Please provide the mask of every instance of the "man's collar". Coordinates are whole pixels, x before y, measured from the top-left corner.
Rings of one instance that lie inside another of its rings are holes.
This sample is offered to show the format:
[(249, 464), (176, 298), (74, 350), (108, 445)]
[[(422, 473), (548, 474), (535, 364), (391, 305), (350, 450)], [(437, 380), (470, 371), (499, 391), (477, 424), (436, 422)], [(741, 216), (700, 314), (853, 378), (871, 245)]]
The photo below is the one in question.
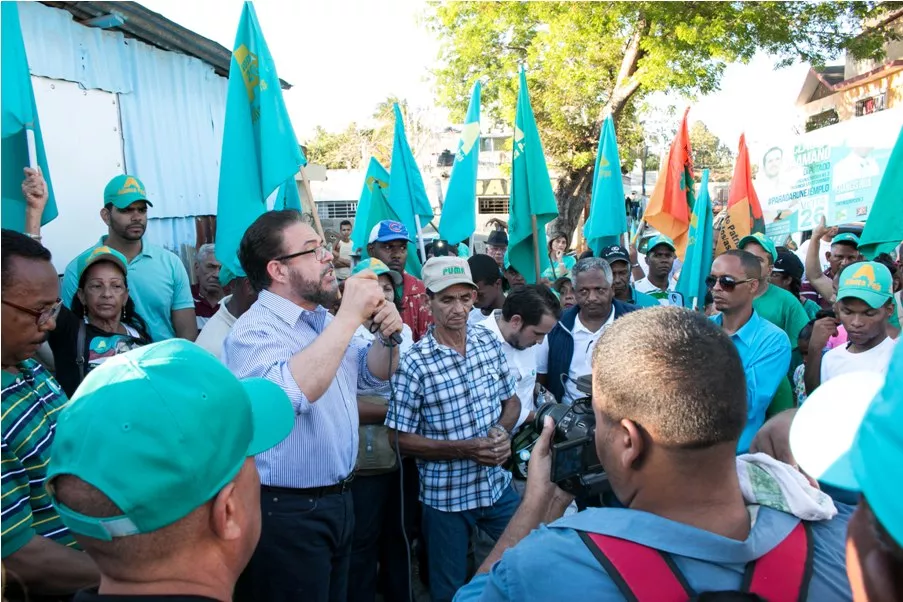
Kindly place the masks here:
[[(145, 256), (150, 258), (154, 257), (155, 253), (155, 247), (149, 244), (142, 239), (142, 246), (140, 255)], [(96, 246), (105, 246), (108, 235), (102, 235), (99, 240)]]
[[(756, 311), (753, 310), (747, 322), (736, 331), (731, 337), (735, 336), (747, 346), (751, 345), (754, 334), (759, 328), (761, 320)], [(712, 318), (719, 326), (723, 328), (723, 314), (720, 313)]]
[[(573, 335), (579, 332), (584, 332), (592, 335), (597, 333), (599, 331), (591, 331), (585, 326), (580, 317), (579, 309), (578, 311), (572, 331)], [(612, 302), (609, 315), (605, 320), (600, 327), (600, 329), (614, 320), (615, 314), (615, 308)]]
[(12, 384), (21, 375), (26, 375), (33, 372), (38, 364), (36, 360), (32, 359), (28, 359), (16, 364), (17, 369), (19, 370), (19, 374), (15, 374), (2, 370), (2, 382), (0, 385), (5, 388)]
[(318, 306), (315, 310), (311, 311), (301, 307), (290, 300), (269, 290), (265, 289), (258, 294), (258, 301), (262, 305), (270, 310), (289, 325), (293, 327), (304, 313), (318, 313), (327, 311), (324, 307)]

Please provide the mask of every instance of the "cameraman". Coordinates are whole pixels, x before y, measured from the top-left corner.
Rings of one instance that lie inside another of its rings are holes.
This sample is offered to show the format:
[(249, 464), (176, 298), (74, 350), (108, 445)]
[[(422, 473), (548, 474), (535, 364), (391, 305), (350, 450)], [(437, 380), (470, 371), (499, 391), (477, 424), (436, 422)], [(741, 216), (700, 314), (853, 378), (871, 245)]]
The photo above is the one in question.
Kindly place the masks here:
[[(632, 313), (615, 322), (596, 346), (593, 367), (593, 406), (596, 422), (595, 445), (616, 497), (626, 507), (590, 509), (542, 527), (560, 515), (571, 498), (550, 482), (553, 427), (549, 418), (531, 457), (525, 497), (515, 516), (472, 582), (460, 590), (455, 600), (579, 600), (588, 595), (597, 600), (695, 599), (697, 593), (742, 590), (746, 568), (751, 567), (753, 584), (767, 568), (770, 599), (850, 600), (850, 587), (844, 572), (844, 536), (848, 514), (797, 529), (800, 519), (765, 506), (747, 506), (741, 493), (734, 452), (746, 420), (745, 376), (739, 355), (727, 335), (702, 315), (677, 308), (662, 307)], [(792, 561), (753, 564), (779, 546), (783, 547), (795, 534), (805, 538)], [(626, 547), (655, 562), (637, 567), (637, 555), (623, 554)], [(659, 594), (664, 583), (683, 589)], [(602, 550), (597, 541), (615, 543)]]

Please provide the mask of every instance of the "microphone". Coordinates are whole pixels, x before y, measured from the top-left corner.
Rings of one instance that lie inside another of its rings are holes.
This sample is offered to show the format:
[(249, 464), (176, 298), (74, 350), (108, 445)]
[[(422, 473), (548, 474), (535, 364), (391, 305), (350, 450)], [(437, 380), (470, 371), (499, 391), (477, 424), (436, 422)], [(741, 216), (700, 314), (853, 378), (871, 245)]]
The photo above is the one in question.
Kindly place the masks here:
[[(396, 332), (391, 335), (386, 343), (391, 342), (392, 344), (386, 346), (396, 346), (402, 344), (403, 340), (399, 332)], [(379, 324), (373, 322), (369, 330), (373, 334), (377, 334), (379, 331)]]

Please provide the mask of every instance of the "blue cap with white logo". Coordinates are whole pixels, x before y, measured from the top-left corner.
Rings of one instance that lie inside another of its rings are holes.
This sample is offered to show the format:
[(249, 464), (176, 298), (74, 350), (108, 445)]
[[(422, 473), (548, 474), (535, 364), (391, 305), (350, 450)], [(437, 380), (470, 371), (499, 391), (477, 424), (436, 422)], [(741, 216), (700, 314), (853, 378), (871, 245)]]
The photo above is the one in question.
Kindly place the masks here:
[(383, 220), (374, 226), (370, 233), (368, 243), (373, 243), (377, 242), (384, 243), (399, 240), (403, 240), (412, 242), (407, 229), (403, 223), (392, 220)]

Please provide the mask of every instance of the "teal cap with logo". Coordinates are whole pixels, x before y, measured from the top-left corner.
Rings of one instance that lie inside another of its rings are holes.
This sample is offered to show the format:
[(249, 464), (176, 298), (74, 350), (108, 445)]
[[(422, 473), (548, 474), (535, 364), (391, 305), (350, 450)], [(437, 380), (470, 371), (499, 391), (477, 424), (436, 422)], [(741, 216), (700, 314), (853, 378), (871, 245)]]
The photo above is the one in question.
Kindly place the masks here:
[(114, 264), (120, 269), (125, 277), (128, 272), (128, 261), (126, 257), (118, 251), (108, 246), (104, 245), (96, 247), (86, 254), (80, 257), (77, 262), (78, 272), (78, 280), (80, 284), (85, 271), (91, 266), (99, 262), (107, 261)]
[(113, 177), (106, 186), (104, 192), (104, 207), (111, 204), (120, 209), (125, 209), (134, 202), (143, 201), (149, 206), (154, 206), (147, 198), (146, 188), (143, 184), (137, 177), (124, 174)]
[(422, 271), (423, 281), (426, 289), (434, 293), (438, 293), (456, 284), (465, 284), (471, 287), (477, 288), (472, 279), (470, 267), (466, 259), (453, 256), (443, 256), (430, 258), (423, 266)]
[(758, 244), (770, 254), (772, 258), (772, 263), (776, 262), (778, 258), (778, 254), (774, 242), (764, 234), (758, 232), (744, 237), (739, 242), (738, 247), (742, 250), (745, 246), (751, 243)]
[(885, 305), (893, 297), (893, 278), (887, 267), (877, 262), (860, 262), (848, 266), (841, 272), (837, 295), (837, 301), (847, 298), (856, 298), (862, 300), (872, 308), (877, 309)]
[(831, 242), (831, 245), (838, 244), (845, 244), (858, 248), (860, 241), (859, 237), (855, 234), (848, 232), (844, 232), (846, 233), (841, 233), (834, 236)]
[(401, 299), (403, 290), (403, 276), (398, 272), (390, 269), (385, 263), (378, 259), (374, 258), (369, 258), (362, 261), (358, 262), (352, 270), (351, 274), (354, 275), (368, 269), (374, 272), (377, 276), (384, 275), (388, 275), (391, 279), (395, 288), (396, 299)]
[(648, 241), (646, 249), (647, 249), (647, 253), (651, 253), (653, 249), (657, 246), (662, 245), (669, 247), (672, 251), (676, 252), (676, 247), (674, 241), (669, 237), (663, 234), (659, 234)]
[[(295, 414), (291, 402), (280, 387), (262, 378), (238, 380), (216, 357), (193, 343), (180, 339), (173, 339), (140, 348), (111, 358), (89, 373), (59, 417), (47, 479), (51, 499), (65, 525), (74, 533), (102, 540), (152, 532), (180, 520), (211, 499), (238, 474), (247, 458), (278, 445), (292, 430)], [(57, 499), (54, 479), (62, 475), (73, 475), (104, 493), (123, 513), (117, 517), (90, 517), (66, 506)]]

